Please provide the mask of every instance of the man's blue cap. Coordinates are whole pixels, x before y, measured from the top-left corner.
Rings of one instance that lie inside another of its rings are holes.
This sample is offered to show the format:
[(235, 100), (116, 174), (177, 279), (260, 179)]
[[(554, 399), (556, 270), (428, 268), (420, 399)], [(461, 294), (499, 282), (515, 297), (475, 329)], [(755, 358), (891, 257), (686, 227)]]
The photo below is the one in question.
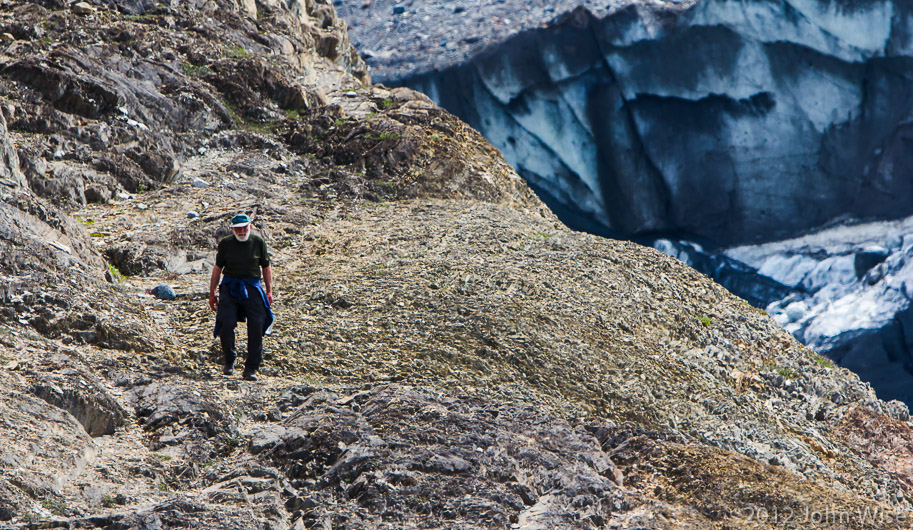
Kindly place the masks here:
[(231, 218), (231, 228), (238, 227), (243, 227), (249, 225), (251, 221), (247, 214), (239, 214)]

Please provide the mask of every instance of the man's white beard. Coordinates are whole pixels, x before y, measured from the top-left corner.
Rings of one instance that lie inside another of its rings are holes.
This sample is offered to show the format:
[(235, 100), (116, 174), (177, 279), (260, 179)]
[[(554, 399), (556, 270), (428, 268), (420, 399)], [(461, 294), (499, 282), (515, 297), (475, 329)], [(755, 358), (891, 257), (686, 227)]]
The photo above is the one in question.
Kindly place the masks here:
[(250, 235), (250, 232), (247, 232), (244, 236), (240, 236), (237, 234), (235, 234), (235, 238), (240, 242), (245, 242), (249, 239)]

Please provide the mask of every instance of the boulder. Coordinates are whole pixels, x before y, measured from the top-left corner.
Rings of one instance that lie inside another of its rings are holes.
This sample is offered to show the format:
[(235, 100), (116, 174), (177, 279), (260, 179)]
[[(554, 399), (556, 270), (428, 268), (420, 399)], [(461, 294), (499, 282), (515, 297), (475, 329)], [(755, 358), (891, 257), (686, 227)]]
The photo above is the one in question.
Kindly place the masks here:
[(235, 446), (240, 444), (239, 434), (232, 418), (224, 413), (221, 405), (210, 396), (201, 396), (192, 389), (168, 383), (152, 383), (136, 387), (131, 392), (137, 415), (144, 428), (149, 434), (148, 444), (154, 451), (166, 448), (183, 456), (204, 461), (226, 454)]
[(58, 374), (39, 377), (32, 385), (31, 390), (32, 394), (55, 406), (72, 414), (85, 429), (88, 434), (94, 437), (113, 434), (116, 429), (124, 425), (129, 415), (105, 390), (94, 381), (91, 375), (72, 369), (66, 369)]

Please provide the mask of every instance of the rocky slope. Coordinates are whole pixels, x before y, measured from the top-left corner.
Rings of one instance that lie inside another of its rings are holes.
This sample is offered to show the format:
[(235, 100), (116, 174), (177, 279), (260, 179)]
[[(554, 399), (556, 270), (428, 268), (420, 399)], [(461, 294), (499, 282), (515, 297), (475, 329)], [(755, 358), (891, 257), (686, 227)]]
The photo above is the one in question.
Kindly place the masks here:
[[(870, 387), (801, 346), (767, 317), (679, 262), (651, 249), (574, 232), (561, 225), (481, 136), (418, 93), (369, 86), (332, 9), (326, 4), (211, 3), (58, 5), (4, 1), (0, 87), (5, 96), (0, 140), (4, 161), (0, 223), (0, 367), (0, 528), (831, 528), (906, 528), (911, 516), (913, 431), (905, 405), (877, 400)], [(254, 384), (222, 376), (205, 296), (215, 243), (237, 211), (251, 212), (275, 256), (278, 322), (266, 345), (265, 378)], [(165, 281), (178, 292), (176, 300), (158, 300), (144, 290)]]
[(377, 80), (420, 89), (485, 134), (567, 224), (584, 231), (638, 240), (682, 259), (758, 307), (767, 308), (804, 343), (857, 372), (885, 398), (913, 402), (913, 349), (908, 342), (910, 299), (905, 290), (907, 251), (897, 230), (837, 242), (834, 236), (867, 229), (840, 230), (807, 239), (831, 241), (832, 245), (789, 243), (749, 249), (749, 245), (861, 220), (892, 220), (910, 215), (909, 152), (904, 146), (910, 114), (911, 36), (909, 5), (903, 2), (809, 1), (596, 2), (518, 3), (486, 0), (470, 9), (443, 3), (377, 1), (364, 5), (347, 3), (340, 7)]

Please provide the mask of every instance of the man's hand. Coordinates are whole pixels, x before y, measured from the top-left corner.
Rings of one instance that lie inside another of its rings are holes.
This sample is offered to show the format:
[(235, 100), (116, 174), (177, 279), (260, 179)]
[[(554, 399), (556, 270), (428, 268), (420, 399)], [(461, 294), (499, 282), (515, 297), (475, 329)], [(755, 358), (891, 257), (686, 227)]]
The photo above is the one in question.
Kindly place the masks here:
[(209, 305), (212, 311), (216, 311), (218, 306), (218, 299), (216, 295), (216, 291), (218, 287), (222, 269), (218, 265), (214, 265), (210, 280), (209, 289)]
[(263, 267), (263, 284), (265, 288), (267, 300), (271, 306), (273, 302), (273, 289), (272, 291), (273, 282), (272, 271), (271, 266)]

